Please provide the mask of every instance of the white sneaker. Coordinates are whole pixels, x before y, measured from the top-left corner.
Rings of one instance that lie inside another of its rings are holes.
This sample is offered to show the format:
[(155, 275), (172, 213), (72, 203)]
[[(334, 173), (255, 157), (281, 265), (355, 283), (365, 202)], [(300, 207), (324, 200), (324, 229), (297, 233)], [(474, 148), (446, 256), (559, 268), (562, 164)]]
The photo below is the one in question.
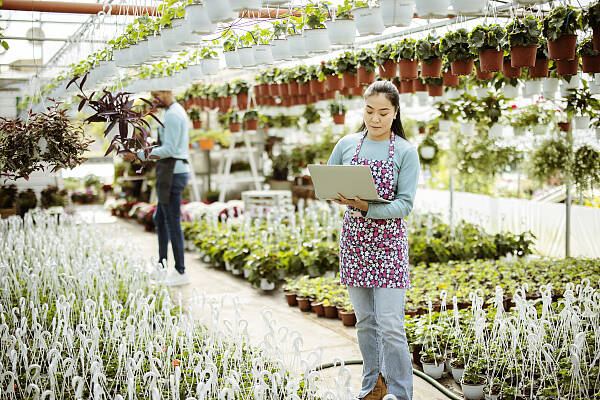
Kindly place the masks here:
[(167, 277), (167, 272), (168, 270), (166, 266), (166, 261), (165, 259), (163, 263), (157, 262), (154, 263), (154, 267), (151, 275), (154, 280), (159, 281), (164, 281)]
[(180, 286), (190, 284), (190, 281), (188, 276), (184, 273), (185, 274), (180, 274), (180, 273), (176, 271), (171, 271), (164, 281), (164, 284), (168, 286)]

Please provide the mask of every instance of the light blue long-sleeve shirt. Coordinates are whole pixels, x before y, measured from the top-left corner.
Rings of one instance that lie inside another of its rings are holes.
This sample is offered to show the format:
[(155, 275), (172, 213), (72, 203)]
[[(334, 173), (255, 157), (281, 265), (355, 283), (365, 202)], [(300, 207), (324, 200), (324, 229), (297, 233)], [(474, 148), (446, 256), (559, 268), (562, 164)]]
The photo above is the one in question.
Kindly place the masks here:
[[(420, 170), (419, 158), (416, 148), (407, 141), (396, 135), (394, 142), (394, 181), (396, 185), (396, 193), (395, 198), (390, 204), (378, 204), (370, 203), (366, 217), (376, 219), (406, 218), (411, 212), (417, 187)], [(350, 165), (363, 132), (343, 136), (336, 145), (328, 161), (328, 165)], [(365, 137), (358, 156), (365, 159), (388, 160), (390, 140), (375, 141)]]
[[(173, 102), (165, 112), (162, 122), (165, 128), (159, 126), (158, 133), (161, 142), (161, 146), (153, 148), (150, 155), (155, 155), (164, 158), (188, 159), (189, 133), (189, 123), (187, 114), (182, 106), (178, 102)], [(189, 172), (189, 165), (180, 160), (177, 160), (174, 167), (173, 174)], [(140, 160), (145, 161), (143, 150), (137, 153)]]

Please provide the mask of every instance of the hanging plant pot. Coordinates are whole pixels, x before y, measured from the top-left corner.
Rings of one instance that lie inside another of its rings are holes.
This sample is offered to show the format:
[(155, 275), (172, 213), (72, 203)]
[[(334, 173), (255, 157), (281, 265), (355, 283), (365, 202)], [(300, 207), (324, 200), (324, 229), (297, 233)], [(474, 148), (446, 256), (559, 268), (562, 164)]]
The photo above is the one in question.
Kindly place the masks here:
[(230, 22), (238, 17), (238, 13), (233, 11), (229, 2), (229, 0), (205, 0), (204, 3), (208, 16), (211, 22), (216, 24), (218, 22)]
[(414, 90), (417, 92), (427, 92), (427, 87), (423, 81), (424, 80), (419, 79), (415, 79), (414, 81), (413, 79)]
[(381, 8), (383, 19), (383, 23), (385, 27), (394, 26), (409, 26), (414, 16), (415, 6), (414, 1), (398, 0), (380, 0)]
[(256, 62), (254, 50), (252, 47), (243, 47), (236, 50), (238, 54), (240, 62), (243, 67), (251, 67), (256, 65), (257, 63)]
[(521, 76), (521, 68), (518, 68), (512, 67), (511, 62), (510, 60), (504, 60), (503, 67), (503, 74), (505, 78), (517, 78)]
[(359, 84), (359, 86), (351, 88), (350, 87), (349, 93), (350, 95), (357, 96), (362, 96), (363, 94), (363, 89)]
[(548, 46), (548, 52), (550, 60), (571, 60), (575, 58), (575, 54), (576, 46), (577, 35), (564, 35), (555, 41), (547, 40)]
[(569, 132), (571, 128), (571, 122), (560, 122), (556, 125), (558, 125), (560, 131), (567, 132)]
[(427, 63), (425, 60), (421, 61), (421, 76), (425, 78), (439, 78), (441, 73), (442, 60), (437, 58), (431, 60)]
[(467, 14), (478, 14), (484, 11), (487, 7), (488, 0), (451, 0), (451, 3), (455, 12), (466, 15)]
[(450, 132), (452, 127), (453, 122), (450, 120), (439, 119), (438, 122), (439, 126), (439, 130), (445, 132)]
[(398, 64), (392, 60), (388, 60), (378, 67), (379, 69), (379, 76), (384, 79), (392, 79), (396, 77), (397, 75), (398, 68)]
[(289, 94), (292, 96), (298, 95), (299, 93), (299, 86), (298, 82), (292, 81), (287, 84), (289, 89)]
[(480, 67), (481, 71), (488, 72), (496, 72), (502, 70), (503, 62), (503, 58), (504, 52), (500, 50), (490, 49), (479, 52)]
[(328, 92), (329, 91), (338, 91), (342, 89), (343, 85), (343, 78), (342, 78), (337, 75), (328, 75), (326, 79)]
[(300, 34), (289, 35), (287, 40), (289, 45), (291, 55), (295, 58), (304, 58), (308, 57), (308, 51), (306, 48), (304, 35)]
[(254, 120), (249, 120), (245, 121), (245, 129), (248, 130), (252, 130), (254, 131), (258, 129), (258, 119), (252, 119)]
[(459, 124), (460, 134), (463, 136), (473, 136), (475, 133), (475, 123), (470, 121), (461, 121)]
[(202, 128), (202, 121), (200, 120), (196, 121), (192, 121), (193, 129), (198, 130)]
[(312, 94), (325, 93), (326, 91), (326, 82), (325, 80), (321, 81), (315, 80), (311, 80), (310, 82), (309, 80), (309, 85), (310, 93)]
[(351, 88), (359, 86), (359, 83), (358, 76), (349, 72), (345, 72), (343, 75), (343, 80), (345, 88), (346, 87)]
[(469, 75), (473, 72), (474, 60), (473, 58), (468, 59), (470, 60), (464, 61), (455, 61), (451, 63), (451, 68), (452, 74), (457, 75)]
[(309, 82), (302, 82), (304, 83), (299, 83), (299, 94), (302, 95), (306, 95), (310, 94), (310, 87)]
[(428, 92), (430, 97), (441, 97), (443, 94), (443, 86), (432, 85), (428, 84), (427, 87)]
[(206, 58), (199, 61), (203, 72), (206, 75), (214, 75), (218, 74), (219, 70), (219, 59), (217, 58)]
[(545, 78), (548, 76), (549, 72), (548, 65), (549, 67), (549, 60), (541, 59), (536, 59), (534, 67), (529, 68), (529, 77), (532, 78)]
[(529, 80), (524, 82), (524, 96), (529, 97), (534, 97), (532, 96), (540, 95), (542, 91), (542, 81), (540, 80)]
[(375, 72), (367, 72), (365, 68), (363, 67), (359, 67), (358, 70), (357, 75), (359, 83), (360, 84), (368, 84), (372, 83), (375, 79)]
[(188, 4), (185, 8), (185, 17), (188, 22), (188, 27), (192, 32), (202, 34), (214, 33), (216, 29), (216, 24), (212, 23), (208, 15), (207, 9), (201, 4)]
[(399, 66), (399, 75), (401, 79), (416, 79), (418, 76), (418, 60), (399, 60), (398, 64)]
[(555, 78), (545, 78), (543, 81), (543, 89), (542, 93), (545, 98), (554, 98), (559, 86), (559, 79)]
[(443, 73), (443, 85), (449, 87), (454, 87), (459, 86), (459, 75), (454, 75), (451, 71), (447, 71)]
[(382, 33), (384, 29), (381, 7), (375, 7), (371, 8), (367, 7), (354, 8), (352, 12), (355, 18), (357, 30), (361, 36), (372, 35), (378, 35)]
[(494, 72), (490, 71), (483, 71), (479, 68), (481, 67), (476, 67), (476, 78), (479, 80), (489, 80), (493, 78), (494, 74)]
[(423, 359), (421, 359), (422, 366), (423, 368), (423, 372), (432, 378), (437, 380), (441, 378), (444, 370), (445, 365), (443, 361), (438, 362), (437, 364), (433, 363), (429, 363), (423, 362)]
[(276, 61), (287, 60), (291, 60), (292, 58), (289, 46), (288, 39), (272, 39), (272, 46), (271, 50), (273, 58)]
[(448, 16), (449, 0), (420, 0), (416, 2), (416, 12), (420, 18), (425, 18), (442, 17), (444, 18)]
[(400, 87), (400, 93), (414, 93), (415, 89), (414, 84), (416, 80), (410, 79), (406, 79), (408, 80), (401, 80)]
[[(154, 58), (158, 58), (163, 57), (167, 53), (163, 45), (163, 38), (159, 35), (153, 35), (148, 38), (148, 50), (150, 57)], [(119, 66), (121, 65), (117, 62), (116, 55), (116, 49), (115, 52), (115, 61)]]
[(591, 125), (591, 119), (589, 115), (584, 115), (586, 116), (576, 116), (574, 117), (575, 129), (580, 130), (585, 130), (590, 129)]
[(464, 383), (461, 379), (461, 388), (465, 397), (465, 399), (470, 400), (483, 399), (484, 395), (484, 388), (487, 382), (487, 378), (482, 378), (483, 383), (478, 384), (474, 384)]
[(241, 129), (241, 123), (239, 122), (230, 122), (229, 124), (229, 128), (230, 132), (235, 133), (235, 132), (239, 132)]
[(166, 51), (177, 51), (182, 47), (178, 43), (178, 38), (177, 38), (175, 29), (172, 27), (168, 28), (164, 28), (161, 32), (161, 36), (164, 50)]
[(190, 79), (193, 81), (195, 81), (199, 79), (204, 75), (201, 64), (196, 64), (188, 66), (188, 67)]
[(600, 28), (593, 28), (593, 49), (596, 51), (600, 51)]
[(517, 98), (519, 94), (519, 88), (516, 86), (508, 84), (503, 85), (503, 93), (505, 98)]
[(260, 44), (253, 47), (254, 51), (254, 57), (257, 65), (270, 65), (274, 62), (271, 50), (271, 44)]
[(502, 136), (503, 131), (504, 127), (498, 123), (496, 123), (492, 125), (489, 130), (489, 137), (494, 138), (501, 138)]
[(253, 11), (258, 11), (261, 9), (262, 1), (260, 0), (229, 0), (230, 5), (232, 10), (238, 12), (246, 10)]
[(281, 95), (282, 96), (289, 96), (290, 94), (289, 89), (289, 85), (286, 83), (280, 83), (279, 86), (279, 92)]
[(557, 72), (558, 76), (568, 76), (577, 75), (579, 63), (577, 58), (572, 60), (556, 60)]
[(313, 53), (328, 53), (330, 50), (330, 43), (328, 34), (326, 29), (304, 29), (305, 45), (308, 52)]
[(199, 139), (198, 142), (199, 147), (203, 150), (210, 150), (214, 147), (215, 141), (215, 139), (213, 138), (208, 138), (204, 139)]
[(339, 125), (344, 125), (345, 119), (345, 114), (333, 114), (333, 116), (334, 124)]
[(268, 84), (268, 88), (267, 91), (269, 96), (280, 96), (280, 93), (279, 84)]
[(356, 35), (356, 21), (349, 19), (337, 19), (334, 21), (326, 21), (325, 24), (327, 28), (327, 32), (329, 39), (330, 43), (336, 45), (349, 45), (354, 44)]
[(269, 291), (275, 289), (275, 283), (273, 282), (269, 282), (267, 279), (263, 278), (262, 278), (260, 282), (260, 286), (261, 290), (265, 291)]
[(248, 94), (246, 93), (240, 93), (236, 95), (237, 105), (238, 109), (242, 110), (248, 108)]
[(231, 107), (232, 101), (232, 97), (230, 96), (225, 96), (227, 97), (222, 97), (221, 100), (222, 107), (221, 107), (224, 112), (225, 112), (232, 108)]
[(510, 56), (511, 62), (511, 66), (516, 68), (525, 67), (534, 67), (536, 60), (537, 45), (530, 45), (528, 46), (515, 46), (511, 47)]
[(582, 56), (582, 69), (584, 73), (600, 73), (600, 55), (593, 56), (583, 55)]
[(231, 69), (237, 69), (242, 68), (239, 57), (239, 53), (236, 51), (224, 51), (223, 53), (227, 67)]

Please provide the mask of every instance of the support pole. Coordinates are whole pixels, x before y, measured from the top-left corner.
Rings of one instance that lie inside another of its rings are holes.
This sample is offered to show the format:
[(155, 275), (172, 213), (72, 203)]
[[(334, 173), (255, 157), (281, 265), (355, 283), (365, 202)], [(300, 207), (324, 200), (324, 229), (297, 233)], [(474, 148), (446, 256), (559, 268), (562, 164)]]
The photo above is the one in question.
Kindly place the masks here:
[(452, 233), (454, 230), (453, 212), (454, 208), (454, 182), (453, 177), (450, 173), (449, 182), (450, 199), (449, 216), (449, 223), (451, 231)]
[(97, 14), (102, 11), (108, 14), (110, 12), (111, 15), (141, 15), (145, 14), (156, 15), (156, 7), (118, 4), (120, 5), (114, 5), (99, 3), (82, 3), (70, 2), (48, 1), (5, 0), (3, 0), (0, 9), (7, 10), (44, 12), (55, 13), (90, 14)]
[(571, 186), (570, 182), (567, 182), (566, 187), (566, 198), (565, 202), (566, 206), (566, 231), (565, 236), (566, 234), (565, 241), (565, 257), (569, 258), (571, 254), (570, 247), (570, 242), (571, 220), (571, 205), (572, 201), (571, 194)]

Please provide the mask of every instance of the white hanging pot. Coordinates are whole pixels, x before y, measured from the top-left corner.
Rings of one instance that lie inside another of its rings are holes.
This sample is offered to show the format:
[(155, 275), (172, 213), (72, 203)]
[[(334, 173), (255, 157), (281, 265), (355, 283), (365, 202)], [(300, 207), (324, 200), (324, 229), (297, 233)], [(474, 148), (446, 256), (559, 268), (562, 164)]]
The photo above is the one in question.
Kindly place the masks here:
[(487, 7), (488, 0), (451, 0), (452, 7), (456, 13), (467, 14), (482, 13)]
[(528, 97), (532, 97), (538, 95), (540, 95), (542, 91), (542, 82), (539, 80), (529, 80), (524, 82), (524, 96)]
[(287, 39), (273, 39), (272, 42), (272, 46), (271, 50), (274, 60), (278, 61), (285, 60), (291, 60), (292, 58), (290, 51), (289, 44)]
[(163, 48), (168, 52), (179, 47), (177, 38), (175, 30), (173, 27), (167, 27), (162, 29), (161, 35), (163, 44)]
[(216, 29), (216, 24), (212, 23), (208, 15), (207, 8), (200, 4), (191, 4), (185, 7), (185, 17), (188, 23), (189, 28), (194, 32), (202, 34), (210, 33), (214, 33)]
[(435, 156), (435, 148), (432, 146), (422, 146), (419, 150), (419, 152), (421, 156), (424, 160), (430, 160), (434, 158)]
[(516, 0), (514, 1), (518, 4), (525, 5), (529, 5), (542, 4), (548, 2), (545, 0)]
[(483, 399), (484, 395), (484, 388), (486, 383), (481, 384), (477, 385), (466, 384), (461, 381), (461, 388), (463, 392), (465, 399), (470, 400)]
[(575, 116), (574, 119), (575, 125), (575, 129), (582, 130), (586, 130), (591, 128), (591, 119), (589, 115), (584, 115), (586, 116)]
[(229, 0), (232, 11), (245, 11), (243, 10), (257, 11), (261, 9), (262, 4), (262, 0)]
[(484, 98), (489, 97), (489, 88), (487, 87), (478, 87), (474, 89), (475, 91), (475, 96), (478, 98)]
[(243, 274), (244, 278), (248, 278), (250, 275), (252, 271), (248, 269), (244, 268), (243, 270)]
[(341, 19), (337, 19), (334, 21), (326, 21), (325, 24), (327, 27), (327, 33), (329, 37), (331, 44), (338, 45), (350, 45), (355, 42), (356, 32), (356, 22), (353, 20)]
[(229, 22), (233, 20), (238, 17), (238, 13), (232, 10), (230, 4), (228, 0), (205, 0), (204, 2), (207, 12), (209, 18), (212, 23), (223, 22)]
[(326, 29), (305, 29), (304, 33), (305, 39), (305, 43), (307, 51), (311, 53), (328, 53), (330, 50), (330, 43), (328, 34)]
[(462, 90), (460, 90), (450, 87), (445, 90), (443, 94), (443, 99), (445, 100), (449, 100), (459, 98), (462, 94)]
[(533, 133), (533, 134), (537, 136), (545, 135), (548, 131), (548, 130), (547, 126), (539, 125), (535, 125), (531, 128)]
[(204, 74), (202, 70), (202, 65), (200, 64), (194, 64), (196, 65), (192, 65), (188, 66), (190, 80), (193, 81), (199, 80)]
[(152, 59), (153, 58), (161, 58), (166, 52), (163, 45), (163, 38), (159, 35), (153, 35), (148, 38), (148, 51)]
[(408, 2), (405, 0), (380, 0), (384, 26), (388, 27), (391, 26), (409, 26), (414, 16), (415, 6), (414, 2)]
[(241, 48), (237, 49), (237, 51), (241, 65), (244, 67), (251, 67), (256, 65), (256, 62), (253, 48), (251, 47), (243, 47), (245, 48)]
[(200, 61), (200, 65), (202, 66), (202, 70), (203, 74), (208, 75), (214, 75), (218, 74), (219, 70), (219, 59), (217, 58), (207, 58)]
[(418, 102), (418, 103), (420, 106), (424, 106), (428, 105), (430, 98), (428, 92), (417, 92), (416, 95)]
[(544, 78), (542, 83), (543, 87), (542, 93), (545, 98), (554, 98), (559, 85), (559, 79), (555, 78)]
[(516, 137), (521, 137), (525, 135), (526, 133), (526, 128), (522, 127), (513, 127), (513, 135)]
[(237, 69), (242, 68), (242, 66), (240, 62), (239, 55), (236, 51), (224, 51), (223, 54), (224, 54), (225, 62), (228, 68), (233, 69)]
[(565, 78), (561, 80), (561, 93), (562, 97), (566, 97), (570, 94), (571, 94), (570, 90), (574, 90), (578, 89), (580, 84), (581, 80), (579, 76), (576, 75), (571, 77), (569, 81), (568, 82)]
[(439, 127), (439, 131), (448, 132), (450, 132), (453, 124), (451, 120), (438, 119)]
[(267, 291), (272, 290), (275, 288), (275, 283), (271, 282), (270, 282), (266, 279), (262, 278), (260, 282), (260, 286), (261, 290)]
[(292, 57), (299, 58), (304, 58), (308, 57), (308, 52), (305, 45), (305, 40), (303, 34), (292, 34), (294, 35), (289, 35), (287, 39)]
[(489, 137), (494, 138), (502, 138), (503, 134), (503, 131), (504, 127), (500, 124), (496, 123), (492, 125), (489, 130)]
[(127, 57), (128, 52), (124, 48), (122, 49), (115, 49), (113, 52), (113, 58), (115, 62), (118, 67), (125, 67), (128, 65), (129, 61)]
[(449, 0), (416, 0), (416, 12), (419, 17), (423, 18), (428, 17), (428, 18), (435, 17), (447, 17), (448, 13), (449, 4)]
[(517, 98), (519, 95), (519, 87), (508, 84), (503, 85), (503, 93), (505, 98)]
[(426, 374), (434, 379), (440, 379), (442, 376), (444, 370), (444, 366), (445, 366), (444, 362), (439, 362), (438, 364), (422, 363), (424, 373)]
[(460, 131), (461, 135), (466, 136), (473, 136), (475, 133), (475, 123), (470, 121), (461, 121), (459, 124)]
[(270, 44), (260, 44), (253, 47), (254, 55), (255, 60), (257, 65), (266, 64), (273, 64), (274, 61), (273, 58)]
[(353, 10), (352, 13), (355, 17), (356, 27), (360, 35), (364, 36), (367, 35), (378, 35), (383, 32), (384, 28), (382, 13), (380, 6), (371, 8), (367, 7), (361, 7)]
[(464, 373), (464, 368), (451, 368), (451, 371), (453, 378), (457, 384), (459, 384), (461, 380)]

